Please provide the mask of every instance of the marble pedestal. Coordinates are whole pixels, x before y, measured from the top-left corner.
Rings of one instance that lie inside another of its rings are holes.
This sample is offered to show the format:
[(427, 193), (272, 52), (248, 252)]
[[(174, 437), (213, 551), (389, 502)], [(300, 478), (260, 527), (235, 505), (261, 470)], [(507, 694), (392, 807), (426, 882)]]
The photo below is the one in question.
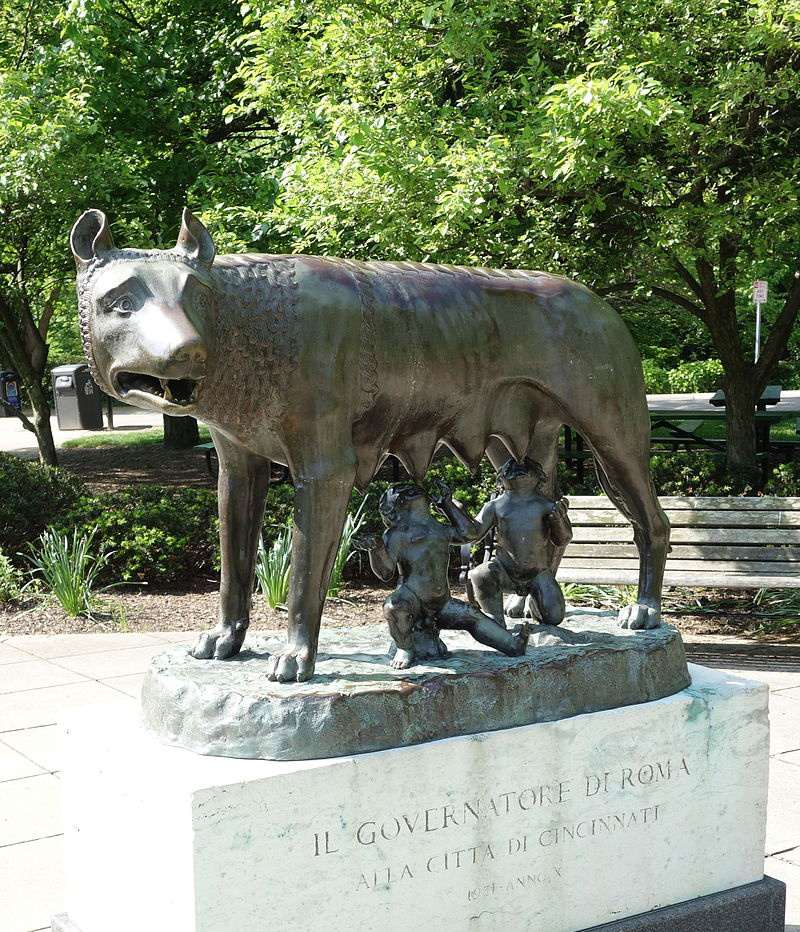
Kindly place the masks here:
[(691, 665), (692, 685), (668, 698), (569, 718), (346, 757), (292, 762), (207, 757), (159, 743), (134, 720), (85, 718), (70, 725), (66, 789), (67, 913), (53, 927), (91, 932), (261, 932), (265, 929), (364, 932), (435, 928), (439, 932), (486, 929), (574, 932), (762, 881), (768, 762), (767, 690), (763, 685)]

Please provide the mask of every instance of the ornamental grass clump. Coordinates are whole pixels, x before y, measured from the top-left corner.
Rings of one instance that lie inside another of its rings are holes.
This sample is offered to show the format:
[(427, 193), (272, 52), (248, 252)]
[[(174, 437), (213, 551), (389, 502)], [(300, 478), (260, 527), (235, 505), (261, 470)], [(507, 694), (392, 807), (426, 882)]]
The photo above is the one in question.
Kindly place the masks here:
[(48, 529), (43, 532), (37, 544), (31, 546), (32, 553), (26, 558), (32, 567), (30, 573), (33, 582), (41, 583), (46, 591), (57, 599), (68, 616), (90, 615), (96, 594), (109, 588), (97, 589), (96, 584), (100, 575), (107, 565), (112, 553), (101, 546), (97, 551), (94, 546), (97, 530), (96, 526), (83, 533), (76, 526), (70, 536)]
[(256, 569), (256, 575), (259, 589), (271, 610), (285, 605), (288, 597), (291, 563), (291, 555), (292, 543), (291, 528), (286, 527), (277, 535), (268, 550), (260, 540)]
[(366, 518), (365, 511), (369, 496), (366, 496), (363, 500), (355, 513), (348, 513), (342, 533), (338, 550), (334, 562), (327, 593), (327, 597), (336, 597), (343, 586), (343, 580), (344, 568), (355, 552), (352, 541), (364, 524)]

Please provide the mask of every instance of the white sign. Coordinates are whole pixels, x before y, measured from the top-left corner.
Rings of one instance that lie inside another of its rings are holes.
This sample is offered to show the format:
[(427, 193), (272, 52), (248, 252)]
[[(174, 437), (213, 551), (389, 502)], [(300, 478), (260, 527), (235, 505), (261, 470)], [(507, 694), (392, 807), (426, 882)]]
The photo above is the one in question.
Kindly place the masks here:
[(768, 297), (768, 282), (761, 280), (757, 280), (753, 282), (752, 291), (754, 303), (758, 304), (766, 302)]

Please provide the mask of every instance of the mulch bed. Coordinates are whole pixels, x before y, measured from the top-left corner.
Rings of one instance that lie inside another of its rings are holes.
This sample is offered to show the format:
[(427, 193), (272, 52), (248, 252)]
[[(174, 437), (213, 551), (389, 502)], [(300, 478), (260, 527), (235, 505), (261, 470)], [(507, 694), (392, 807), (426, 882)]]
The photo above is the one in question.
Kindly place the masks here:
[[(217, 583), (209, 582), (190, 591), (156, 591), (145, 587), (129, 590), (118, 589), (101, 598), (101, 604), (92, 618), (69, 618), (53, 599), (30, 598), (20, 604), (0, 605), (0, 635), (49, 634), (93, 632), (201, 631), (216, 625), (218, 606)], [(700, 636), (751, 639), (755, 642), (766, 640), (773, 644), (800, 644), (800, 625), (791, 626), (794, 630), (764, 632), (764, 619), (744, 610), (736, 610), (735, 599), (724, 600), (724, 593), (709, 591), (705, 594), (692, 593), (698, 599), (713, 599), (715, 604), (731, 604), (731, 609), (710, 613), (692, 613), (690, 600), (680, 603), (672, 597), (664, 611), (664, 620), (674, 625), (686, 636)], [(383, 623), (382, 604), (389, 589), (354, 585), (342, 591), (340, 598), (328, 600), (324, 609), (327, 626), (354, 626)], [(262, 598), (254, 596), (250, 628), (275, 630), (286, 627), (286, 611), (269, 609)], [(463, 597), (463, 593), (454, 588), (454, 596)], [(741, 599), (740, 606), (749, 605)]]
[(213, 488), (217, 484), (208, 473), (204, 453), (193, 448), (185, 450), (168, 449), (159, 443), (134, 448), (114, 447), (92, 449), (80, 448), (67, 448), (59, 450), (59, 465), (78, 476), (95, 490), (111, 491), (129, 487), (133, 484), (150, 483), (162, 485)]
[[(100, 604), (92, 618), (69, 618), (55, 600), (30, 598), (20, 604), (0, 606), (0, 635), (81, 633), (92, 632), (200, 631), (216, 625), (218, 609), (218, 592), (215, 586), (187, 592), (157, 592), (143, 588), (132, 591), (117, 590), (100, 599)], [(355, 626), (382, 622), (381, 605), (388, 591), (365, 587), (343, 590), (340, 599), (329, 599), (325, 608), (326, 624), (334, 626)], [(255, 596), (251, 613), (251, 629), (277, 629), (286, 627), (286, 611), (269, 609), (262, 598)]]

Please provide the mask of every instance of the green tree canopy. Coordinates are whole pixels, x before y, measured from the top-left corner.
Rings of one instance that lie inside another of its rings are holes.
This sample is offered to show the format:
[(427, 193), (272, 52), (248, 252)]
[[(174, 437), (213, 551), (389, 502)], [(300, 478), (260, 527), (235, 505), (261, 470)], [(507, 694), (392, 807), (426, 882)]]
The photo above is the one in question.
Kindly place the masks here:
[[(785, 352), (800, 302), (797, 268), (800, 221), (796, 136), (799, 120), (800, 7), (799, 3), (647, 0), (565, 0), (455, 3), (417, 0), (356, 2), (255, 0), (248, 7), (247, 55), (240, 71), (245, 84), (237, 114), (254, 107), (270, 113), (277, 124), (269, 150), (282, 186), (268, 221), (286, 248), (547, 268), (574, 275), (609, 293), (655, 296), (654, 312), (668, 305), (702, 320), (725, 367), (733, 464), (753, 465), (753, 400)], [(768, 336), (759, 365), (753, 367), (750, 283), (756, 274), (772, 281)]]
[(242, 61), (237, 40), (243, 26), (238, 8), (205, 1), (112, 3), (104, 0), (75, 0), (67, 5), (41, 0), (22, 5), (6, 0), (0, 6), (0, 218), (0, 355), (19, 371), (33, 407), (33, 418), (25, 424), (36, 432), (43, 459), (55, 462), (45, 389), (49, 334), (54, 331), (64, 345), (74, 344), (76, 315), (73, 289), (74, 271), (67, 243), (69, 231), (79, 213), (91, 205), (106, 210), (118, 229), (117, 242), (144, 245), (167, 242), (176, 235), (182, 207), (191, 196), (222, 205), (237, 182), (247, 187), (247, 163), (255, 157), (243, 143), (258, 132), (261, 116), (253, 111), (239, 118), (224, 114), (241, 87), (235, 75)]
[[(42, 379), (49, 316), (59, 340), (67, 343), (73, 296), (56, 286), (72, 278), (65, 238), (76, 215), (89, 205), (108, 212), (118, 243), (170, 243), (187, 201), (212, 227), (220, 250), (292, 251), (541, 268), (574, 276), (610, 295), (650, 344), (667, 309), (676, 319), (663, 329), (666, 343), (703, 340), (701, 347), (676, 349), (683, 358), (701, 357), (711, 344), (725, 367), (732, 463), (738, 467), (753, 464), (753, 401), (783, 355), (800, 351), (791, 336), (800, 303), (798, 171), (800, 0), (502, 0), (307, 0), (251, 0), (240, 7), (199, 0), (36, 0), (26, 5), (0, 0), (0, 352), (21, 368), (28, 390)], [(750, 283), (757, 275), (771, 284), (761, 360), (753, 365)]]

